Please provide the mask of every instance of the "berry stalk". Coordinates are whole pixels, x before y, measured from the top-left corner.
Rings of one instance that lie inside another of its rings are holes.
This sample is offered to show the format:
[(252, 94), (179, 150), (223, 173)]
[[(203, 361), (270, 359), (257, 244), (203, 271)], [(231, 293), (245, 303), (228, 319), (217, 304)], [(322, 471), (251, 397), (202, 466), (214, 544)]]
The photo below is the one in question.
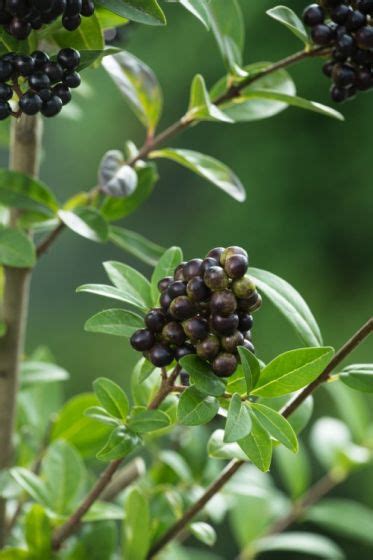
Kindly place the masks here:
[[(7, 331), (0, 340), (0, 471), (10, 466), (13, 452), (12, 441), (14, 426), (20, 360), (24, 350), (24, 344), (27, 316), (31, 271), (28, 269), (4, 267), (5, 277), (5, 285), (3, 305), (3, 316)], [(36, 117), (30, 117), (25, 115), (13, 122), (10, 152), (10, 169), (25, 173), (31, 176), (37, 176), (39, 169), (39, 158), (42, 134), (41, 121)], [(0, 547), (4, 546), (6, 507), (6, 500), (0, 499)], [(11, 210), (10, 225), (15, 227), (18, 221), (19, 211)]]

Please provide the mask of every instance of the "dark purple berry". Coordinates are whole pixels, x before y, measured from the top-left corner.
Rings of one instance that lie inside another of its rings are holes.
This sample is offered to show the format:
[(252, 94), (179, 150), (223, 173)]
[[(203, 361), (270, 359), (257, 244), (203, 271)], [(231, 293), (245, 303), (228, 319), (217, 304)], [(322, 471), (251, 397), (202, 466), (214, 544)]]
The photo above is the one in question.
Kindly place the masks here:
[(232, 335), (237, 329), (239, 325), (239, 318), (237, 314), (233, 314), (226, 317), (219, 315), (212, 315), (211, 320), (211, 325), (214, 330), (215, 331), (220, 334), (226, 336)]
[(232, 315), (236, 310), (237, 306), (237, 301), (233, 293), (229, 290), (221, 290), (223, 291), (213, 292), (211, 299), (211, 309), (212, 313), (224, 316)]
[(210, 361), (214, 359), (218, 354), (220, 350), (220, 343), (218, 337), (210, 333), (205, 339), (198, 343), (196, 347), (197, 355), (203, 360)]
[(227, 288), (229, 284), (229, 278), (221, 267), (217, 266), (216, 267), (212, 267), (205, 272), (204, 277), (204, 282), (211, 290), (215, 291), (219, 290), (223, 290)]
[(149, 353), (149, 357), (154, 366), (159, 367), (164, 367), (168, 365), (173, 361), (174, 357), (174, 352), (170, 348), (159, 343), (156, 343), (151, 349)]
[(227, 353), (221, 353), (213, 360), (212, 366), (214, 373), (219, 377), (228, 377), (232, 375), (235, 371), (237, 367), (238, 363), (237, 358), (233, 354)]
[(162, 331), (163, 328), (167, 321), (166, 316), (162, 309), (158, 308), (153, 308), (155, 309), (150, 310), (145, 317), (145, 323), (147, 327), (150, 331), (158, 333)]
[(184, 331), (182, 327), (179, 323), (175, 322), (168, 322), (164, 327), (162, 331), (162, 339), (167, 343), (173, 345), (180, 346), (184, 343), (186, 339)]
[(318, 24), (323, 23), (324, 19), (324, 12), (323, 8), (319, 5), (314, 3), (305, 8), (303, 15), (303, 22), (308, 26), (312, 27)]
[(155, 341), (154, 336), (149, 330), (145, 329), (140, 329), (135, 332), (132, 336), (130, 340), (131, 345), (135, 350), (143, 352), (151, 349)]
[(195, 314), (196, 310), (194, 303), (190, 301), (188, 297), (184, 296), (179, 296), (172, 301), (170, 306), (169, 311), (174, 318), (181, 321), (185, 320), (192, 317)]

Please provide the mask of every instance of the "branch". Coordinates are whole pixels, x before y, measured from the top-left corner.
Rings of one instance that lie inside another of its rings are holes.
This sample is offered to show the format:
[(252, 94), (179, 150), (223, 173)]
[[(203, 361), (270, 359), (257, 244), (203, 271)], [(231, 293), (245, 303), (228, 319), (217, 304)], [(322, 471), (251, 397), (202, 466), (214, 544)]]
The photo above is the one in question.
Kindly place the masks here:
[[(205, 492), (193, 506), (172, 526), (168, 530), (153, 547), (148, 554), (148, 559), (152, 558), (178, 535), (188, 524), (206, 505), (215, 494), (226, 484), (245, 462), (241, 460), (232, 460), (227, 466), (217, 480), (211, 484)], [(289, 403), (281, 412), (284, 417), (288, 417), (305, 401), (307, 397), (329, 378), (331, 372), (337, 366), (373, 331), (373, 318), (371, 318), (354, 334), (334, 356), (326, 368), (316, 380), (300, 392), (296, 398)]]
[(36, 255), (38, 259), (44, 255), (49, 249), (50, 247), (60, 234), (61, 234), (65, 227), (65, 224), (62, 222), (37, 246), (36, 251)]
[[(98, 480), (91, 490), (77, 509), (65, 523), (56, 529), (52, 541), (52, 546), (55, 551), (59, 550), (66, 539), (77, 530), (83, 517), (99, 497), (107, 490), (110, 485), (115, 483), (113, 477), (119, 468), (123, 459), (117, 459), (109, 464), (103, 472)], [(176, 366), (168, 378), (166, 369), (162, 369), (162, 381), (159, 390), (154, 398), (148, 406), (149, 411), (157, 408), (173, 390), (173, 386), (180, 371), (180, 366)]]
[[(6, 325), (6, 333), (0, 340), (0, 471), (9, 467), (11, 463), (13, 452), (12, 442), (14, 429), (16, 402), (18, 387), (19, 367), (24, 348), (25, 332), (26, 328), (31, 270), (24, 268), (16, 268), (5, 266), (4, 270), (5, 278), (5, 286), (3, 298), (3, 319)], [(37, 176), (39, 168), (40, 149), (42, 133), (41, 118), (25, 116), (13, 121), (10, 149), (10, 169), (33, 176)], [(0, 549), (4, 544), (5, 534), (6, 501), (0, 498)], [(20, 210), (13, 209), (10, 214), (10, 227), (16, 227), (20, 213)]]
[[(230, 86), (227, 91), (214, 101), (215, 105), (219, 106), (230, 100), (240, 96), (243, 90), (256, 81), (279, 70), (298, 63), (306, 59), (320, 56), (324, 56), (330, 52), (324, 47), (318, 47), (308, 50), (302, 50), (271, 65), (254, 76), (249, 76), (238, 84)], [(146, 159), (152, 151), (161, 146), (167, 141), (181, 133), (192, 125), (198, 124), (199, 121), (185, 114), (184, 116), (154, 137), (147, 138), (144, 144), (135, 157), (128, 161), (126, 164), (132, 167), (140, 160)], [(43, 244), (47, 243), (47, 250), (62, 230), (59, 225), (56, 229), (56, 236), (53, 231)], [(37, 253), (43, 255), (45, 251), (40, 248)], [(97, 192), (97, 186), (90, 193)]]

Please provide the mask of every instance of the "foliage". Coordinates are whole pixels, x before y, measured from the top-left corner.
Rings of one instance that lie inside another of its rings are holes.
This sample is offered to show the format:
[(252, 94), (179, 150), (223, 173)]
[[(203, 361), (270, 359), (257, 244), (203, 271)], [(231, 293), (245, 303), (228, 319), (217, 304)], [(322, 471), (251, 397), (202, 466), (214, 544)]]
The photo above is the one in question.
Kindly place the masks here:
[[(132, 395), (108, 377), (101, 377), (93, 383), (93, 392), (76, 395), (64, 402), (62, 384), (70, 376), (43, 347), (21, 360), (17, 416), (16, 453), (14, 465), (0, 474), (0, 496), (15, 510), (7, 547), (0, 551), (0, 559), (120, 559), (143, 560), (152, 557), (159, 542), (219, 477), (222, 470), (238, 465), (239, 471), (211, 494), (181, 528), (193, 541), (174, 541), (165, 549), (161, 545), (159, 558), (199, 558), (196, 540), (215, 551), (202, 557), (218, 560), (219, 534), (213, 527), (226, 522), (243, 558), (253, 558), (269, 551), (291, 551), (322, 558), (345, 558), (343, 550), (332, 538), (338, 534), (372, 547), (373, 512), (354, 500), (323, 496), (353, 473), (371, 465), (373, 426), (364, 424), (360, 401), (350, 397), (351, 391), (373, 393), (373, 364), (331, 365), (338, 356), (330, 345), (325, 345), (317, 321), (302, 295), (284, 279), (263, 269), (249, 268), (259, 290), (291, 326), (300, 341), (265, 364), (245, 347), (239, 347), (240, 366), (230, 379), (217, 379), (209, 365), (192, 354), (181, 359), (181, 367), (189, 377), (189, 387), (178, 383), (180, 368), (175, 362), (166, 368), (154, 368), (144, 357), (139, 360), (131, 374)], [(165, 108), (161, 86), (153, 70), (131, 53), (105, 44), (105, 31), (131, 24), (165, 25), (168, 5), (152, 0), (97, 0), (95, 16), (85, 19), (78, 31), (67, 33), (58, 22), (33, 33), (21, 46), (3, 30), (0, 35), (0, 54), (10, 51), (32, 52), (41, 41), (52, 54), (60, 47), (70, 46), (82, 51), (81, 70), (103, 66), (147, 134), (142, 148), (127, 139), (124, 150), (110, 150), (102, 156), (98, 171), (98, 185), (65, 201), (58, 201), (51, 188), (35, 178), (14, 170), (0, 170), (0, 265), (4, 270), (32, 269), (63, 230), (97, 243), (111, 243), (154, 268), (149, 278), (124, 262), (108, 261), (103, 264), (109, 284), (84, 284), (76, 290), (114, 300), (117, 306), (104, 309), (87, 319), (84, 330), (129, 339), (143, 324), (145, 313), (159, 302), (158, 281), (172, 274), (184, 257), (179, 247), (164, 248), (121, 224), (151, 196), (159, 177), (157, 159), (165, 158), (181, 165), (241, 203), (247, 198), (245, 188), (235, 172), (217, 159), (188, 147), (174, 148), (167, 145), (177, 133), (202, 122), (246, 123), (271, 117), (292, 106), (341, 120), (343, 116), (332, 108), (299, 97), (286, 63), (244, 62), (245, 25), (238, 0), (178, 0), (214, 37), (226, 72), (210, 87), (199, 72), (192, 80), (188, 106), (180, 119), (161, 132), (157, 132)], [(302, 431), (311, 419), (313, 402), (307, 391), (324, 381), (350, 404), (341, 421), (338, 406), (331, 410), (332, 417), (318, 418), (310, 429), (311, 452)], [(290, 30), (303, 44), (297, 61), (319, 55), (297, 15), (285, 6), (276, 6), (267, 14)], [(146, 460), (146, 469), (116, 488), (109, 498), (105, 494), (116, 481), (111, 475), (123, 464), (124, 473), (141, 457)], [(319, 460), (326, 491), (321, 492), (311, 473), (310, 452)], [(5, 340), (8, 324), (0, 320), (0, 337)], [(299, 521), (301, 528), (280, 534), (294, 521)], [(10, 210), (16, 217), (16, 228), (7, 218)], [(315, 533), (319, 527), (328, 537)]]

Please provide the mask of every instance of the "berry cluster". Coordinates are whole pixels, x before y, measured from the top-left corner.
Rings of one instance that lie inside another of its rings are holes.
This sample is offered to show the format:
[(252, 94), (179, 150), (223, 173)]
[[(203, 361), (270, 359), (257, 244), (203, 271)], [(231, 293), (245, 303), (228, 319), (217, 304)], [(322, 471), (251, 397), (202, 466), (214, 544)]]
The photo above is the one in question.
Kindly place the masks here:
[(22, 40), (26, 39), (33, 29), (38, 30), (45, 24), (51, 23), (62, 16), (62, 24), (66, 30), (72, 31), (78, 28), (81, 22), (81, 16), (89, 17), (93, 15), (95, 9), (93, 0), (0, 0), (0, 24), (12, 35), (17, 39)]
[[(8, 53), (0, 58), (0, 121), (11, 115), (19, 116), (23, 113), (30, 115), (34, 115), (40, 112), (47, 117), (55, 116), (60, 112), (63, 106), (70, 102), (71, 98), (70, 88), (77, 88), (81, 82), (80, 76), (76, 70), (80, 62), (80, 52), (70, 48), (64, 48), (58, 52), (56, 60), (52, 61), (46, 53), (41, 51), (35, 51), (31, 56)], [(13, 97), (14, 92), (18, 97), (18, 110), (13, 111), (9, 102)]]
[(246, 251), (238, 247), (230, 247), (226, 249), (218, 247), (210, 251), (204, 260), (195, 258), (176, 267), (173, 277), (166, 277), (159, 282), (158, 286), (161, 293), (160, 306), (149, 311), (145, 318), (146, 328), (136, 331), (131, 338), (133, 348), (144, 353), (145, 357), (158, 367), (164, 367), (189, 354), (196, 354), (203, 360), (210, 363), (215, 374), (220, 377), (230, 377), (235, 371), (239, 361), (237, 346), (244, 346), (254, 353), (254, 347), (251, 341), (251, 332), (253, 321), (251, 313), (261, 306), (261, 297), (257, 291), (253, 282), (247, 274), (248, 258)]
[(311, 37), (315, 44), (331, 48), (331, 59), (324, 65), (323, 70), (326, 76), (332, 78), (331, 97), (335, 102), (342, 102), (355, 96), (356, 92), (373, 89), (373, 0), (321, 0), (321, 4), (312, 4), (306, 8), (303, 14), (303, 22), (311, 28)]

